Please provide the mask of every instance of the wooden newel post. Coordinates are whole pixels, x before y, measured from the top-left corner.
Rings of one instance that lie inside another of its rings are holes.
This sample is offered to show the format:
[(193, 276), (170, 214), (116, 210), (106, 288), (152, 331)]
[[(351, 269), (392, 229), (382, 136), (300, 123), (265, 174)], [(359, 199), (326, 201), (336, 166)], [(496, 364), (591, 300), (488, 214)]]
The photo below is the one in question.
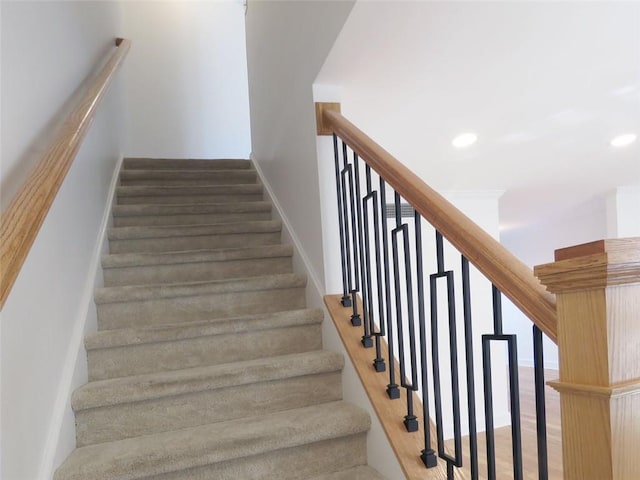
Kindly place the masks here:
[(558, 341), (560, 368), (560, 380), (548, 383), (560, 392), (561, 404), (564, 478), (572, 480), (640, 480), (640, 237), (600, 241), (555, 251), (555, 262), (535, 267), (535, 273), (548, 290), (557, 295)]

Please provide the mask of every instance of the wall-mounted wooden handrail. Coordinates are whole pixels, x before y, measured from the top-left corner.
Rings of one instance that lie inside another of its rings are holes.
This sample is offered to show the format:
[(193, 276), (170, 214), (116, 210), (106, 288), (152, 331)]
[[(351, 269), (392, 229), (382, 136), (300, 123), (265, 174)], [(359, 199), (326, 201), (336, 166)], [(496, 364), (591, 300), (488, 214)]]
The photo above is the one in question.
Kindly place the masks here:
[(338, 136), (428, 221), (479, 270), (492, 282), (546, 334), (557, 343), (557, 321), (555, 297), (544, 288), (533, 274), (533, 271), (443, 197), (431, 188), (421, 179), (337, 111), (324, 110), (324, 124), (331, 127)]
[(78, 95), (78, 100), (70, 107), (71, 111), (65, 118), (56, 134), (44, 151), (41, 158), (29, 175), (0, 218), (0, 311), (4, 304), (42, 224), (95, 116), (97, 108), (129, 50), (131, 42), (126, 39), (115, 39), (116, 51), (110, 53), (104, 65)]

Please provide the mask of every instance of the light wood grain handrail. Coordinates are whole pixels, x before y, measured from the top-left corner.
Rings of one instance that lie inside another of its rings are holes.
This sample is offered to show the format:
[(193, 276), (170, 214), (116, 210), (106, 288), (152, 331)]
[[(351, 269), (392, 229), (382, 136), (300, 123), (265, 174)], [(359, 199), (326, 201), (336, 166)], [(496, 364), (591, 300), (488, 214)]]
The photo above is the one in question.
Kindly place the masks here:
[(427, 220), (480, 271), (492, 282), (546, 334), (557, 343), (557, 322), (555, 297), (544, 288), (533, 274), (532, 270), (427, 184), (337, 111), (324, 110), (324, 124), (331, 127), (338, 136)]
[(124, 39), (115, 39), (116, 51), (110, 53), (104, 65), (78, 95), (77, 100), (71, 107), (71, 111), (65, 118), (56, 134), (44, 151), (41, 158), (29, 175), (0, 218), (0, 311), (3, 307), (42, 224), (96, 114), (97, 108), (130, 48), (131, 41)]

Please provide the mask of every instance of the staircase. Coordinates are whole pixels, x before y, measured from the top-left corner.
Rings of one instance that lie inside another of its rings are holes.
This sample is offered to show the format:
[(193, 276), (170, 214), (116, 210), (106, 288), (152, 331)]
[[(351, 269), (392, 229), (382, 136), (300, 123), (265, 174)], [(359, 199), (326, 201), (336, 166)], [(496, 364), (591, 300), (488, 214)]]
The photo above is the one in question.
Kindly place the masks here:
[(366, 435), (371, 421), (365, 411), (342, 401), (341, 372), (343, 360), (339, 354), (321, 350), (322, 311), (305, 308), (305, 278), (292, 273), (292, 248), (280, 243), (281, 224), (271, 219), (271, 204), (262, 200), (262, 187), (250, 162), (241, 160), (177, 160), (125, 159), (113, 211), (113, 225), (108, 234), (111, 253), (103, 257), (104, 285), (95, 295), (99, 331), (85, 339), (90, 382), (73, 393), (72, 406), (76, 416), (77, 448), (56, 471), (54, 480), (171, 479), (252, 479), (379, 480), (383, 477), (366, 465)]

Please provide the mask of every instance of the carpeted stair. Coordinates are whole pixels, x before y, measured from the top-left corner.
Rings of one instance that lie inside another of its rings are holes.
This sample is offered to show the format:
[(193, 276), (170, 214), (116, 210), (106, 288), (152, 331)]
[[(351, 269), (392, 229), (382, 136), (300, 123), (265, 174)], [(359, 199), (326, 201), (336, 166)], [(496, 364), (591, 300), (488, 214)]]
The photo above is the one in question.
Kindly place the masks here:
[(209, 479), (226, 480), (380, 480), (384, 478), (366, 465), (366, 435), (371, 421), (365, 411), (342, 401), (341, 379), (342, 356), (321, 349), (322, 311), (305, 308), (305, 278), (292, 273), (292, 248), (280, 243), (281, 224), (271, 219), (271, 205), (262, 199), (262, 187), (249, 161), (234, 160), (125, 159), (121, 173), (109, 235), (110, 254), (103, 257), (104, 286), (95, 293), (99, 331), (85, 339), (90, 382), (73, 393), (72, 406), (76, 416), (77, 448), (55, 472), (55, 480)]

